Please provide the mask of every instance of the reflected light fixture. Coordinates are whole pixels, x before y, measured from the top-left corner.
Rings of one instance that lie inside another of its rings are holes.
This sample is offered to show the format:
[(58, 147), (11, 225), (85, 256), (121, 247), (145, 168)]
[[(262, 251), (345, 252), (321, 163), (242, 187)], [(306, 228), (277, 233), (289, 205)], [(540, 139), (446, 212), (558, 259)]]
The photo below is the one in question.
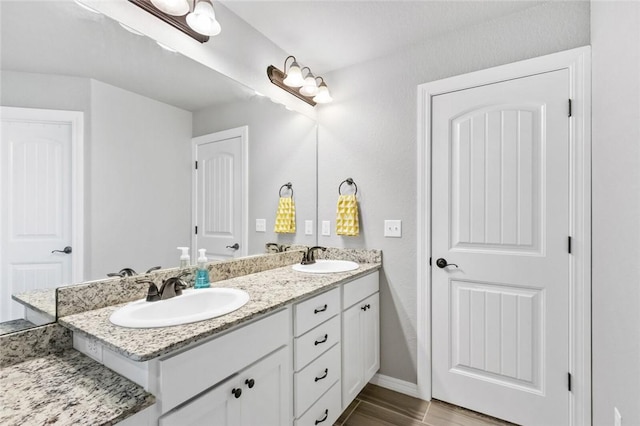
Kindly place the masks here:
[(183, 32), (202, 43), (208, 41), (210, 36), (218, 35), (221, 31), (221, 27), (215, 16), (213, 5), (211, 0), (128, 0), (132, 3), (136, 5), (177, 29)]
[[(300, 68), (299, 64), (294, 56), (288, 56), (284, 62), (284, 72), (272, 65), (267, 68), (267, 74), (271, 82), (282, 89), (313, 106), (319, 103), (327, 103), (333, 100), (330, 94), (327, 86), (322, 77), (315, 77), (309, 67)], [(293, 60), (287, 69), (287, 64), (290, 59)], [(320, 85), (318, 85), (318, 79), (320, 79)]]

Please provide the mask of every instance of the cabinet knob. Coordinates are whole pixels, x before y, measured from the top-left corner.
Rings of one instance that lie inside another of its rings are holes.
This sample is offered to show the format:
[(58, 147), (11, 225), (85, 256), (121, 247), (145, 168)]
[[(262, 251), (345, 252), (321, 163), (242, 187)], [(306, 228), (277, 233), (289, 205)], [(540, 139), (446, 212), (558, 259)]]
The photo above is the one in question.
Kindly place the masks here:
[(328, 409), (325, 409), (324, 416), (323, 418), (315, 421), (315, 425), (317, 425), (327, 420), (328, 416)]
[(236, 397), (234, 398), (239, 398), (241, 396), (242, 392), (243, 391), (239, 388), (235, 388), (232, 390), (232, 394)]
[(250, 389), (254, 387), (255, 383), (255, 380), (253, 379), (247, 379), (245, 382), (245, 383)]

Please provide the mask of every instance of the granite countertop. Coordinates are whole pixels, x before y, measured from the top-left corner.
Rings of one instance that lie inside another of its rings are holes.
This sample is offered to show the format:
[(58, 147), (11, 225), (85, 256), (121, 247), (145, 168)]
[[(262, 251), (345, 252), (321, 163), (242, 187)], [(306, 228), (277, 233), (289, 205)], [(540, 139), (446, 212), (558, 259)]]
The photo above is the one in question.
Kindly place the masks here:
[(63, 425), (110, 425), (126, 418), (154, 404), (156, 398), (139, 386), (71, 348), (63, 352), (34, 359), (0, 369), (0, 380), (3, 390), (0, 394), (0, 425), (48, 424)]
[(246, 290), (250, 296), (249, 302), (241, 308), (229, 314), (208, 320), (171, 327), (146, 329), (135, 329), (116, 326), (109, 322), (109, 315), (123, 304), (67, 316), (59, 319), (60, 324), (72, 330), (98, 340), (106, 347), (134, 361), (146, 361), (168, 353), (250, 320), (256, 317), (315, 294), (325, 291), (333, 287), (380, 269), (382, 263), (361, 263), (357, 270), (330, 274), (312, 274), (294, 271), (288, 266), (212, 283), (212, 287), (228, 287)]
[(12, 295), (12, 299), (21, 304), (50, 318), (51, 318), (51, 321), (55, 321), (56, 315), (56, 291), (55, 287), (50, 289), (37, 289), (22, 293)]

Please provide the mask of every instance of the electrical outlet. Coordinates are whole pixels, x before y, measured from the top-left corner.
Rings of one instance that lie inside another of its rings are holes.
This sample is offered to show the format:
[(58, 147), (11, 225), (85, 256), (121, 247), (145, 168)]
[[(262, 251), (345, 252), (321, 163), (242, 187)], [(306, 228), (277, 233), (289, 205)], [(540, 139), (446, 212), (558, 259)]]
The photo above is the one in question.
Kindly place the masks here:
[(256, 226), (255, 228), (256, 232), (266, 232), (266, 220), (264, 219), (256, 219)]
[(88, 355), (98, 361), (102, 362), (102, 346), (97, 340), (88, 338), (86, 342), (85, 348)]
[(617, 407), (614, 407), (614, 426), (622, 426), (622, 417)]
[(330, 236), (331, 234), (331, 229), (330, 231), (331, 225), (330, 221), (322, 221), (322, 235), (325, 236)]
[(311, 220), (305, 220), (305, 235), (313, 235), (313, 221)]
[(401, 220), (384, 220), (384, 237), (394, 237), (398, 238), (402, 236), (402, 227)]

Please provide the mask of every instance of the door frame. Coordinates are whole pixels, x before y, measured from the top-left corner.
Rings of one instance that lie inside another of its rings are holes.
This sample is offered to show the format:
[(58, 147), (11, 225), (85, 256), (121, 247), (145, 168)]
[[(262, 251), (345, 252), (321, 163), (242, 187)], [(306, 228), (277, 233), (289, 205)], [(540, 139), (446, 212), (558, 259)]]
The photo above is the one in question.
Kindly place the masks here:
[(568, 68), (570, 77), (570, 98), (572, 102), (572, 112), (569, 126), (570, 150), (569, 231), (572, 238), (572, 255), (570, 259), (569, 286), (569, 369), (572, 376), (572, 390), (570, 394), (569, 416), (571, 425), (591, 425), (591, 347), (591, 50), (590, 45), (561, 52), (418, 85), (417, 204), (417, 311), (417, 385), (419, 398), (430, 400), (432, 395), (431, 272), (429, 261), (431, 254), (431, 127), (431, 105), (433, 96), (470, 88)]
[(239, 257), (248, 256), (248, 234), (249, 226), (248, 222), (249, 198), (249, 177), (248, 144), (249, 130), (247, 125), (204, 135), (192, 138), (192, 162), (193, 166), (192, 179), (192, 200), (191, 247), (192, 258), (197, 257), (197, 236), (194, 231), (197, 224), (197, 171), (194, 164), (197, 160), (197, 147), (204, 144), (231, 139), (237, 137), (241, 137), (241, 153), (243, 169), (242, 200), (242, 231), (243, 235), (240, 244)]
[(32, 122), (37, 121), (42, 122), (69, 123), (71, 127), (71, 228), (71, 239), (70, 244), (73, 248), (73, 252), (71, 276), (71, 284), (84, 281), (84, 112), (80, 111), (59, 110), (0, 106), (0, 117), (18, 121)]

